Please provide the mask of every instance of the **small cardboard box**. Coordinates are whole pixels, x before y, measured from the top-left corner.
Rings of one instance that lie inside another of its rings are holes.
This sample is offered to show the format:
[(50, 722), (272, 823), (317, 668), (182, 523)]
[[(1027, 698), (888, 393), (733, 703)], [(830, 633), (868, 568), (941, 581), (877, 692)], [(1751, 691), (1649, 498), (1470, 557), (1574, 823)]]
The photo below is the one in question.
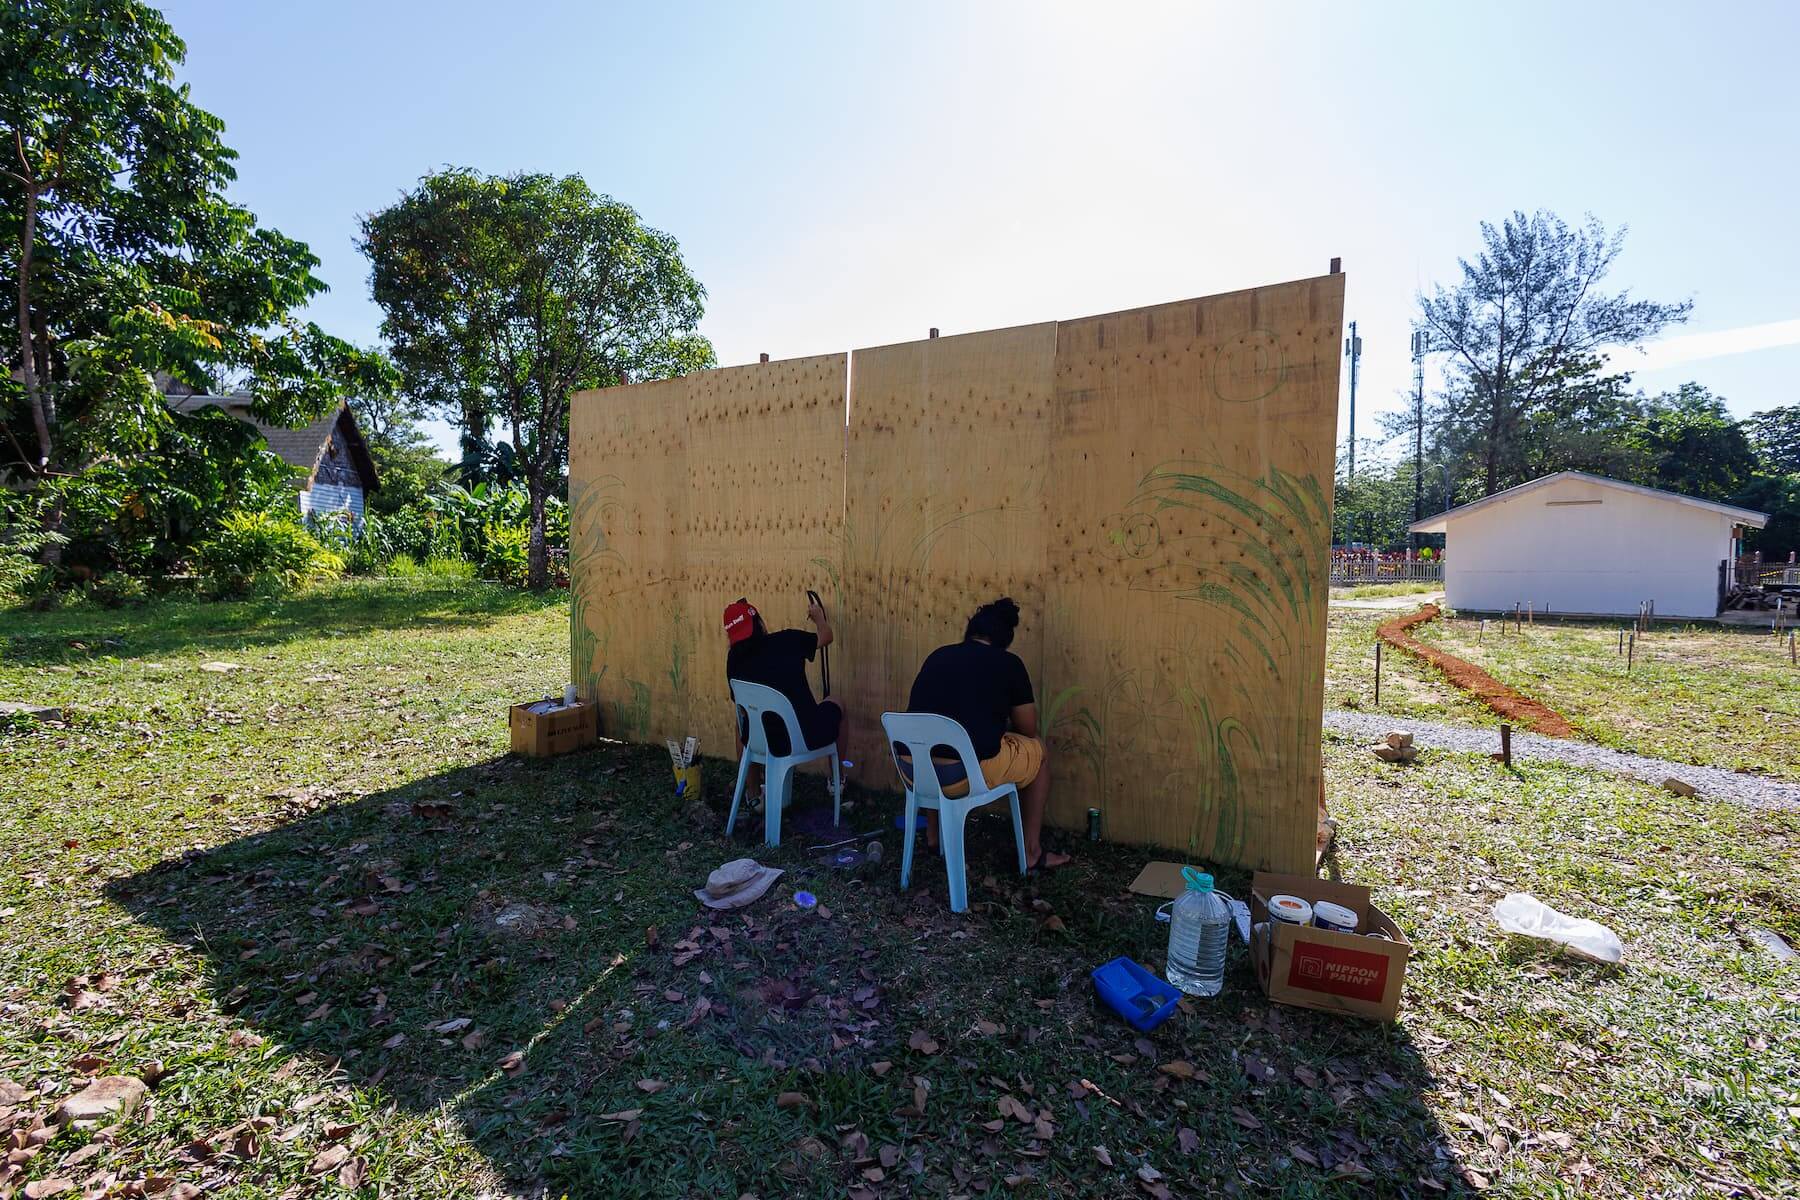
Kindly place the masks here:
[(598, 731), (594, 705), (583, 702), (570, 706), (559, 705), (547, 712), (535, 713), (530, 710), (537, 702), (510, 706), (509, 715), (511, 748), (515, 753), (532, 757), (545, 757), (561, 755), (592, 744), (597, 740)]
[[(1251, 954), (1261, 985), (1271, 1001), (1387, 1022), (1396, 1018), (1411, 945), (1390, 918), (1372, 904), (1369, 888), (1311, 877), (1257, 872), (1253, 878), (1251, 904), (1252, 923)], [(1270, 896), (1292, 894), (1311, 903), (1325, 899), (1347, 907), (1360, 914), (1357, 934), (1269, 921), (1267, 907)]]

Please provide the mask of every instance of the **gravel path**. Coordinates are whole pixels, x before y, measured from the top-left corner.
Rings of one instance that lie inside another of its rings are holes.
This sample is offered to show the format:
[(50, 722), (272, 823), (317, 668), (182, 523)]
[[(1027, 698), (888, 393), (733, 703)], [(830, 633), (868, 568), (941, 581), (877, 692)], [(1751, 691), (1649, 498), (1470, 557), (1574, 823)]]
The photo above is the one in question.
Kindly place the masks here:
[[(1560, 761), (1631, 776), (1656, 784), (1671, 776), (1694, 786), (1702, 796), (1732, 800), (1750, 807), (1800, 809), (1800, 783), (1780, 781), (1716, 768), (1674, 762), (1647, 756), (1626, 753), (1581, 741), (1553, 738), (1515, 730), (1512, 735), (1512, 748), (1515, 758)], [(1393, 729), (1414, 733), (1418, 746), (1457, 751), (1498, 752), (1499, 730), (1455, 725), (1348, 710), (1330, 710), (1325, 713), (1324, 728), (1375, 741)]]

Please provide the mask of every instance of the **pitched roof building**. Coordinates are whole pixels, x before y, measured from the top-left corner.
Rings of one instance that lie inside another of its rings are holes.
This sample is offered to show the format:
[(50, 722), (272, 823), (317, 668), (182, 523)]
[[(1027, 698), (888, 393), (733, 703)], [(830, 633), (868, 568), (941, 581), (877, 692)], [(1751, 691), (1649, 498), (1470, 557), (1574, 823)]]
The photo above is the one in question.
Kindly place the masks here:
[(169, 393), (164, 399), (172, 412), (187, 413), (214, 406), (256, 428), (272, 452), (301, 473), (296, 476), (299, 511), (306, 516), (345, 512), (359, 526), (363, 517), (366, 495), (379, 487), (378, 473), (365, 441), (347, 404), (303, 427), (289, 428), (264, 424), (251, 415), (251, 398), (245, 394), (219, 395)]

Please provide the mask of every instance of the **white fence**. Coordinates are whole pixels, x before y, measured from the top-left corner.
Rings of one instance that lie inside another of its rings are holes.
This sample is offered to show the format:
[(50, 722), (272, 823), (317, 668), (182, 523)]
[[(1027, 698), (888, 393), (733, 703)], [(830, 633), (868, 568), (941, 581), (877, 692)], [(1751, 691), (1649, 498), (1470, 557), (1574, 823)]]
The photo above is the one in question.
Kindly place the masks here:
[(1355, 586), (1373, 584), (1403, 582), (1420, 582), (1441, 583), (1443, 579), (1443, 562), (1439, 560), (1425, 561), (1396, 559), (1386, 560), (1367, 558), (1333, 558), (1331, 563), (1330, 586)]

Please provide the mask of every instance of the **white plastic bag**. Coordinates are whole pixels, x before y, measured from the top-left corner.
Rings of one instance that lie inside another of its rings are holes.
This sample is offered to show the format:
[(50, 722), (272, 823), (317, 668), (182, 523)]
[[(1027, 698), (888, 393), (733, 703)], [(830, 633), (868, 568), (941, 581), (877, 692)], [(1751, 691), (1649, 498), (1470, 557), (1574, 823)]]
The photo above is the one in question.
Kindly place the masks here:
[(1622, 942), (1610, 928), (1590, 920), (1570, 917), (1548, 906), (1527, 893), (1511, 893), (1493, 905), (1492, 916), (1507, 932), (1563, 944), (1580, 956), (1602, 963), (1617, 964), (1623, 960)]

